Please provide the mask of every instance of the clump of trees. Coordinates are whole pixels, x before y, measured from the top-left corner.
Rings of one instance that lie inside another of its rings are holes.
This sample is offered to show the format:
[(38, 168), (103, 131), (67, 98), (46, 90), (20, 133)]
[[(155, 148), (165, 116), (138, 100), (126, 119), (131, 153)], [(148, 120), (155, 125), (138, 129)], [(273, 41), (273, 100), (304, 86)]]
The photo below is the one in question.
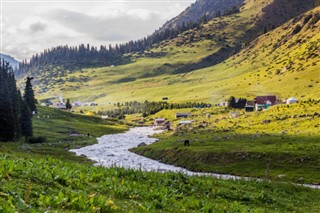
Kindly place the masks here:
[(6, 142), (11, 141), (16, 141), (23, 136), (26, 140), (32, 136), (32, 111), (36, 111), (35, 102), (36, 102), (32, 88), (31, 82), (32, 78), (27, 78), (25, 92), (23, 98), (20, 92), (17, 88), (15, 79), (12, 68), (9, 63), (1, 59), (0, 62), (0, 141)]
[(233, 96), (231, 96), (228, 100), (228, 107), (231, 108), (240, 109), (244, 109), (246, 105), (247, 100), (245, 98), (241, 98), (237, 99)]
[(118, 103), (114, 105), (118, 106), (118, 109), (109, 110), (105, 112), (98, 112), (98, 114), (109, 115), (107, 116), (122, 119), (124, 118), (126, 114), (131, 114), (142, 113), (144, 117), (154, 114), (164, 109), (172, 109), (193, 108), (200, 108), (211, 107), (211, 104), (206, 103), (202, 102), (201, 103), (193, 102), (178, 103), (158, 102), (148, 102), (150, 101), (140, 102), (135, 101), (131, 102), (126, 102), (123, 104)]

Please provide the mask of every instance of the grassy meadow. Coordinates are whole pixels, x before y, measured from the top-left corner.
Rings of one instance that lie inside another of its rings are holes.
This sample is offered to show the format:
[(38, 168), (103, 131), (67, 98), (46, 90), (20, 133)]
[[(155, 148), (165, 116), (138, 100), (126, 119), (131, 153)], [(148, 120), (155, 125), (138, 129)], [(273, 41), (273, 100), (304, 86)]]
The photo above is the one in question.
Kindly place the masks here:
[(95, 167), (85, 164), (81, 164), (50, 158), (39, 158), (41, 159), (14, 157), (9, 154), (0, 154), (0, 175), (1, 179), (0, 192), (0, 212), (112, 212), (234, 212), (317, 212), (320, 207), (318, 199), (320, 191), (299, 186), (285, 184), (255, 181), (227, 181), (206, 177), (189, 177), (182, 174), (167, 173), (163, 174), (112, 168)]
[[(172, 110), (164, 110), (158, 113), (151, 118), (163, 117), (171, 121), (173, 130), (159, 135), (160, 141), (145, 147), (134, 148), (133, 152), (164, 162), (186, 168), (193, 171), (210, 172), (252, 177), (258, 177), (275, 180), (302, 183), (320, 184), (320, 177), (318, 172), (320, 164), (320, 136), (319, 132), (320, 122), (320, 109), (319, 101), (310, 101), (292, 105), (278, 105), (262, 112), (251, 112), (247, 113), (242, 110), (230, 110), (223, 108)], [(174, 117), (176, 112), (192, 112), (192, 117), (187, 119), (195, 121), (190, 125), (178, 125), (179, 120)], [(190, 139), (190, 147), (183, 146), (183, 140)], [(210, 118), (205, 117), (210, 113)]]
[[(67, 151), (68, 149), (92, 144), (96, 142), (95, 138), (102, 135), (120, 132), (126, 130), (124, 126), (97, 118), (73, 114), (53, 108), (39, 107), (39, 113), (33, 120), (35, 136), (47, 136), (48, 142), (41, 144), (27, 144), (22, 142), (0, 143), (0, 212), (140, 212), (199, 212), (316, 212), (320, 207), (318, 199), (320, 191), (290, 184), (277, 182), (235, 180), (221, 180), (209, 177), (190, 177), (183, 174), (146, 172), (114, 168), (94, 167), (91, 162), (82, 157), (77, 157)], [(201, 121), (203, 113), (211, 112), (212, 116), (216, 115), (221, 117), (221, 121), (225, 122), (223, 117), (227, 116), (227, 111), (222, 112), (221, 109), (205, 109), (205, 111), (190, 109), (197, 120)], [(170, 151), (174, 142), (182, 132), (177, 132), (168, 139), (166, 134), (158, 136), (165, 139), (153, 145), (165, 144)], [(161, 111), (157, 116), (163, 116), (168, 115), (170, 119), (174, 111)], [(200, 148), (192, 139), (190, 150), (195, 150)], [(89, 128), (91, 137), (85, 136)], [(298, 114), (305, 111), (302, 109), (294, 113)], [(212, 145), (201, 149), (212, 149)], [(226, 143), (236, 143), (232, 139)], [(311, 105), (313, 110), (317, 109), (315, 105)], [(229, 149), (232, 147), (227, 145), (225, 149)], [(304, 105), (310, 110), (310, 105)], [(130, 117), (137, 118), (138, 114)], [(208, 145), (212, 142), (204, 142)], [(204, 145), (201, 141), (197, 143)], [(243, 146), (247, 148), (251, 146)]]
[[(25, 143), (24, 139), (18, 142), (0, 143), (0, 152), (2, 155), (11, 154), (19, 156), (32, 157), (38, 156), (40, 159), (49, 156), (61, 159), (76, 161), (89, 161), (85, 158), (76, 156), (67, 151), (70, 149), (78, 147), (91, 145), (97, 142), (96, 138), (106, 134), (118, 133), (125, 131), (127, 127), (111, 121), (105, 121), (99, 118), (74, 114), (62, 110), (46, 107), (42, 107), (38, 106), (38, 114), (33, 116), (33, 127), (34, 137), (46, 137), (46, 143), (34, 144)], [(86, 136), (89, 132), (90, 137)]]

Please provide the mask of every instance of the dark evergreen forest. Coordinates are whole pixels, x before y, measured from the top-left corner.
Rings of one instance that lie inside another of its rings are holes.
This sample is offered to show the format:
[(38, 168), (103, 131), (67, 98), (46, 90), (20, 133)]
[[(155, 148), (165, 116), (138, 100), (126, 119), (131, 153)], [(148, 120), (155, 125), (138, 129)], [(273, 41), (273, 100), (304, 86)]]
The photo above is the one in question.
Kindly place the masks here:
[[(33, 96), (29, 97), (30, 93), (26, 91), (23, 99), (20, 92), (16, 87), (16, 83), (12, 68), (9, 63), (1, 59), (0, 62), (0, 141), (4, 142), (13, 141), (17, 141), (22, 135), (27, 139), (32, 136), (32, 114), (30, 108), (27, 101), (25, 101), (26, 97), (31, 100)], [(32, 87), (30, 83), (31, 91)]]

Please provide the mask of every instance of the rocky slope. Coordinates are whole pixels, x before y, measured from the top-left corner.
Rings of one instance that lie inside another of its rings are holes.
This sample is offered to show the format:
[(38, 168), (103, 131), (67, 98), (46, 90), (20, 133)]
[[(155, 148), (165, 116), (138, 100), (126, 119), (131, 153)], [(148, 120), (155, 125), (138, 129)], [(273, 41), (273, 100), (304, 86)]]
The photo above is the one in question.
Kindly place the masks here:
[(206, 16), (210, 18), (217, 16), (222, 15), (227, 11), (234, 7), (239, 6), (245, 0), (198, 0), (176, 17), (172, 19), (163, 25), (163, 27), (159, 30), (163, 30), (169, 28), (173, 28), (179, 26), (180, 26), (184, 23), (194, 22), (198, 22), (202, 17)]

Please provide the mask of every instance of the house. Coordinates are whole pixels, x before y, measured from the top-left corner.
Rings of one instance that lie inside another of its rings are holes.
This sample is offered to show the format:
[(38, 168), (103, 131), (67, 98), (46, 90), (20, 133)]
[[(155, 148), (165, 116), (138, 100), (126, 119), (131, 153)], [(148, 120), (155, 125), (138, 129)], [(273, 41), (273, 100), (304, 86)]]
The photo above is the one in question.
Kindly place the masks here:
[(192, 124), (193, 121), (189, 120), (182, 120), (180, 121), (179, 121), (178, 125), (185, 125)]
[(154, 125), (159, 126), (163, 125), (166, 121), (166, 119), (164, 118), (159, 118), (155, 119)]
[(255, 107), (256, 111), (260, 111), (266, 109), (267, 109), (271, 106), (276, 105), (278, 103), (277, 100), (276, 96), (271, 95), (269, 96), (257, 96), (255, 99)]
[(189, 112), (187, 113), (176, 113), (176, 117), (175, 115), (176, 119), (181, 118), (187, 118), (191, 116), (191, 113)]
[(286, 101), (286, 104), (293, 104), (298, 102), (298, 99), (297, 99), (293, 97), (290, 97), (292, 98), (288, 98)]
[(110, 117), (107, 115), (101, 115), (101, 118), (104, 119), (108, 119)]
[(245, 109), (246, 112), (253, 112), (255, 108), (255, 101), (254, 100), (250, 100), (246, 102)]
[(59, 103), (55, 103), (54, 106), (54, 107), (58, 109), (62, 109), (66, 110), (66, 107), (64, 103), (58, 102)]
[(73, 107), (77, 107), (82, 106), (82, 102), (78, 101), (76, 101), (71, 104)]
[(225, 101), (218, 103), (217, 106), (224, 107), (228, 107), (229, 105), (228, 101), (225, 100)]

